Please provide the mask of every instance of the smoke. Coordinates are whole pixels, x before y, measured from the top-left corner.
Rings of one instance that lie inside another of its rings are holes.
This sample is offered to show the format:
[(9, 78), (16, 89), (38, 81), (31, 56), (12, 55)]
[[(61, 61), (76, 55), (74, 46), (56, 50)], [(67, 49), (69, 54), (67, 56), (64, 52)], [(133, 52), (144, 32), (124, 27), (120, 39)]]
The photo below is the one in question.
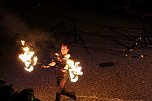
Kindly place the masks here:
[(48, 53), (51, 48), (53, 48), (51, 49), (55, 48), (55, 39), (52, 33), (45, 31), (43, 28), (39, 27), (32, 26), (32, 28), (30, 28), (26, 22), (22, 20), (19, 16), (16, 16), (18, 15), (14, 13), (9, 11), (0, 10), (0, 22), (1, 20), (0, 27), (0, 36), (10, 37), (8, 38), (12, 40), (6, 40), (9, 41), (14, 40), (16, 44), (20, 46), (21, 45), (20, 40), (25, 40), (28, 45), (33, 48), (35, 52), (43, 54), (43, 53), (40, 52), (45, 52), (47, 51)]
[(37, 41), (54, 41), (53, 36), (52, 38), (51, 33), (45, 31), (41, 28), (33, 28), (35, 27), (29, 28), (29, 26), (25, 23), (27, 22), (25, 22), (20, 18), (15, 13), (2, 10), (0, 12), (1, 23), (0, 26), (4, 33), (10, 36), (16, 36), (16, 35), (20, 38), (26, 38), (30, 40)]
[(14, 13), (9, 11), (0, 10), (0, 16), (1, 22), (0, 24), (1, 34), (6, 35), (9, 37), (15, 38), (17, 42), (21, 40), (21, 39), (27, 41), (32, 44), (35, 45), (35, 42), (40, 43), (47, 43), (45, 42), (52, 44), (54, 44), (55, 40), (55, 37), (54, 39), (53, 34), (44, 30), (40, 27), (39, 28), (37, 27), (34, 28), (34, 26), (31, 28), (28, 26), (26, 22), (25, 22)]

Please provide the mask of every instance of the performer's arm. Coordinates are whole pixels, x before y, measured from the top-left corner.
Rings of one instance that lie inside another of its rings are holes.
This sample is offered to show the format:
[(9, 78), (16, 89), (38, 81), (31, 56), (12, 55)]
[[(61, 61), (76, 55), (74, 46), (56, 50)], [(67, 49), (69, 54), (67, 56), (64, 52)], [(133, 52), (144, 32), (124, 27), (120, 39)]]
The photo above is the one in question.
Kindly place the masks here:
[(54, 61), (48, 64), (50, 66), (55, 66), (56, 65), (56, 61), (55, 63)]
[(68, 70), (69, 66), (66, 64), (64, 68), (66, 70)]
[(54, 62), (49, 63), (47, 66), (45, 65), (40, 66), (43, 68), (49, 68), (55, 66), (57, 64)]

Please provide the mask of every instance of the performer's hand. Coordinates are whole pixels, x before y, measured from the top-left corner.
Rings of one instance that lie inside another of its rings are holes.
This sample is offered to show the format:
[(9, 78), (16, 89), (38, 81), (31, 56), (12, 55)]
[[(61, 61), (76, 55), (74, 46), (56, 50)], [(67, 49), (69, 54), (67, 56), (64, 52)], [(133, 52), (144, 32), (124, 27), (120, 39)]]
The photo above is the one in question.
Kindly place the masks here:
[(46, 66), (42, 65), (39, 67), (43, 68)]
[(48, 65), (51, 66), (55, 66), (57, 64), (54, 62), (52, 62)]
[(41, 68), (48, 68), (48, 66), (42, 65)]

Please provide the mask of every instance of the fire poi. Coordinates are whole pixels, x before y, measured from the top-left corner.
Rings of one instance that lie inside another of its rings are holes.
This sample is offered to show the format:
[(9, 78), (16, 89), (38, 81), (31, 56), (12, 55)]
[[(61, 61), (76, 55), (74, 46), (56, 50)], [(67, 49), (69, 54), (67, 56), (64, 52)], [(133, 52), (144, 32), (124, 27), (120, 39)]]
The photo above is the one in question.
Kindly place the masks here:
[[(38, 58), (37, 57), (36, 55), (35, 57), (35, 52), (31, 50), (30, 49), (27, 45), (26, 45), (24, 40), (21, 40), (22, 47), (23, 53), (19, 55), (19, 58), (24, 62), (25, 66), (24, 68), (25, 70), (30, 72), (33, 71), (34, 67), (37, 63)], [(78, 75), (82, 75), (84, 73), (81, 71), (82, 67), (80, 66), (80, 62), (75, 62), (72, 60), (68, 58), (70, 58), (70, 54), (68, 54), (65, 58), (66, 62), (69, 66), (70, 67), (69, 72), (69, 74), (71, 82), (76, 82), (78, 79)], [(59, 54), (55, 53), (56, 56), (59, 56), (57, 55)]]
[(34, 67), (32, 66), (35, 66), (37, 62), (38, 59), (37, 56), (36, 57), (34, 51), (31, 51), (29, 47), (25, 44), (25, 41), (21, 40), (22, 47), (23, 53), (19, 55), (19, 58), (23, 61), (25, 65), (24, 69), (30, 72), (33, 71)]
[(71, 68), (72, 69), (69, 69), (70, 78), (71, 82), (76, 82), (78, 79), (78, 75), (82, 75), (83, 73), (81, 70), (80, 62), (75, 62), (75, 64), (73, 60), (67, 60), (67, 62)]
[[(78, 75), (82, 75), (84, 73), (81, 71), (82, 67), (80, 66), (80, 62), (74, 62), (74, 61), (70, 59), (70, 54), (67, 54), (64, 59), (66, 60), (66, 62), (69, 66), (70, 67), (69, 72), (71, 82), (76, 82), (78, 79)], [(56, 56), (60, 56), (57, 54), (56, 52)]]

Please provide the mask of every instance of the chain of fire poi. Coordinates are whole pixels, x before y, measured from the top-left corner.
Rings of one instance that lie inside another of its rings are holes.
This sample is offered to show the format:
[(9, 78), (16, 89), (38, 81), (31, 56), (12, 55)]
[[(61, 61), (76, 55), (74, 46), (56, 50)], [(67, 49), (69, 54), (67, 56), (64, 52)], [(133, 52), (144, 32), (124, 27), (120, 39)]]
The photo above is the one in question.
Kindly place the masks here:
[[(34, 51), (30, 50), (30, 48), (26, 45), (24, 40), (21, 40), (22, 47), (23, 53), (19, 55), (19, 57), (22, 61), (23, 63), (24, 61), (25, 66), (24, 68), (25, 70), (30, 72), (34, 70), (34, 67), (37, 63), (37, 59), (38, 61), (37, 55), (36, 57)], [(82, 67), (80, 66), (80, 62), (74, 62), (73, 60), (69, 59), (70, 57), (70, 55), (67, 55), (66, 59), (67, 61), (66, 63), (68, 64), (70, 68), (69, 71), (70, 78), (71, 82), (76, 82), (78, 79), (78, 75), (82, 75), (84, 73), (81, 71)]]

